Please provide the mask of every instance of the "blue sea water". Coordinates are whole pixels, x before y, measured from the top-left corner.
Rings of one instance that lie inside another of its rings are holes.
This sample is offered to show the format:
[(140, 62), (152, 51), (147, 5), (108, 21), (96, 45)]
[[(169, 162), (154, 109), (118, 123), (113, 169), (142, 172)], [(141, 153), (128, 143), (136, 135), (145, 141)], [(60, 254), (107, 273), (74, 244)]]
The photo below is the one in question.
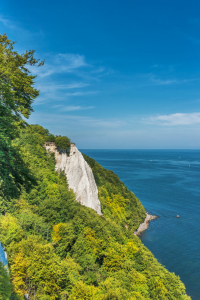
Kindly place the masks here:
[(4, 265), (7, 265), (8, 263), (7, 258), (6, 258), (4, 250), (2, 245), (0, 242), (0, 261), (3, 262)]
[[(140, 200), (149, 213), (159, 216), (159, 218), (151, 222), (149, 228), (141, 234), (141, 239), (145, 246), (148, 247), (160, 263), (166, 267), (171, 272), (173, 272), (180, 277), (186, 287), (187, 294), (194, 300), (200, 300), (200, 193), (200, 150), (84, 150), (81, 152), (93, 158), (105, 168), (114, 171), (125, 184)], [(179, 214), (180, 218), (175, 217)]]

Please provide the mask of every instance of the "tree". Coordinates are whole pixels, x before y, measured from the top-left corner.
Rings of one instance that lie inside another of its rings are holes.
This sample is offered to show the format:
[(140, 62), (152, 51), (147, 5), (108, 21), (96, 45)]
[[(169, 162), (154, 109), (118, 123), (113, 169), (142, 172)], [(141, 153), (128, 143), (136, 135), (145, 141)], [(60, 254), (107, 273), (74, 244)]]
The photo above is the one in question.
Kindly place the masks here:
[(46, 299), (53, 300), (57, 299), (59, 294), (61, 290), (59, 286), (60, 278), (62, 274), (62, 270), (60, 264), (60, 260), (58, 256), (54, 253), (53, 248), (50, 244), (46, 244), (41, 238), (34, 236), (30, 235), (25, 241), (25, 239), (18, 243), (16, 249), (15, 247), (15, 252), (12, 256), (13, 261), (10, 269), (12, 275), (14, 290), (18, 295), (28, 294), (31, 299), (36, 299), (41, 300)]
[(1, 189), (0, 198), (1, 212), (6, 212), (5, 198), (13, 197), (17, 197), (19, 193), (20, 187), (22, 185), (28, 186), (31, 180), (30, 176), (28, 176), (28, 170), (24, 164), (19, 152), (12, 144), (12, 140), (19, 134), (19, 128), (26, 125), (23, 117), (28, 118), (32, 110), (32, 101), (39, 95), (39, 91), (33, 87), (35, 76), (31, 75), (30, 71), (28, 70), (28, 66), (40, 66), (44, 64), (44, 62), (34, 58), (34, 50), (27, 51), (23, 54), (20, 54), (13, 50), (13, 46), (16, 42), (12, 42), (8, 39), (6, 34), (0, 35), (0, 191)]
[(70, 139), (66, 136), (56, 136), (55, 141), (56, 146), (60, 149), (68, 149), (70, 146)]
[(10, 299), (11, 291), (11, 284), (10, 284), (8, 272), (3, 265), (1, 261), (0, 263), (0, 300), (8, 300)]
[(39, 91), (33, 87), (36, 76), (31, 75), (28, 69), (28, 65), (33, 66), (40, 66), (44, 64), (44, 61), (41, 61), (34, 58), (34, 50), (30, 50), (23, 54), (20, 54), (13, 50), (13, 46), (15, 43), (8, 39), (6, 34), (2, 34), (4, 35), (0, 35), (0, 95), (1, 105), (5, 106), (9, 109), (13, 119), (18, 124), (24, 123), (22, 116), (28, 118), (30, 114), (33, 110), (31, 105), (34, 99), (39, 95)]

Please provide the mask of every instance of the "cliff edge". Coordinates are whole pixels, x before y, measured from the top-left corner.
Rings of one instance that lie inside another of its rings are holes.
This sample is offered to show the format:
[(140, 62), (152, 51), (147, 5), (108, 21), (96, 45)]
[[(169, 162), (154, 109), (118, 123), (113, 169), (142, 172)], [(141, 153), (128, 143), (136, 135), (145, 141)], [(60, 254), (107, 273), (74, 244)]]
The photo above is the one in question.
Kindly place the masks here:
[(59, 171), (63, 171), (66, 175), (67, 180), (69, 188), (73, 190), (76, 196), (76, 201), (87, 207), (94, 209), (99, 215), (102, 215), (101, 210), (101, 205), (98, 196), (98, 189), (94, 177), (92, 170), (84, 158), (80, 151), (76, 148), (75, 144), (71, 143), (69, 155), (67, 155), (66, 151), (62, 150), (58, 151), (55, 144), (51, 142), (46, 142), (44, 145), (47, 151), (50, 151), (54, 153), (56, 162), (55, 166), (55, 170)]

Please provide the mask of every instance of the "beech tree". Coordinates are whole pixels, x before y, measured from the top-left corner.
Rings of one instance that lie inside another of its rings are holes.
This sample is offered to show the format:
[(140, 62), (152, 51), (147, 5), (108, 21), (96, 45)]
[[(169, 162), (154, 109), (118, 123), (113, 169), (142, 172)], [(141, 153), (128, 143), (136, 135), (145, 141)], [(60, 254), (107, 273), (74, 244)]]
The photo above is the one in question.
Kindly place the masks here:
[(30, 114), (33, 110), (32, 108), (32, 104), (35, 98), (39, 95), (39, 91), (34, 88), (34, 79), (37, 77), (32, 75), (27, 66), (40, 66), (44, 64), (44, 62), (34, 58), (34, 50), (30, 50), (25, 52), (24, 54), (20, 54), (12, 49), (15, 43), (8, 39), (6, 34), (2, 34), (4, 35), (0, 35), (0, 97), (1, 105), (5, 106), (9, 109), (14, 121), (18, 123), (24, 123), (22, 116), (28, 118)]
[(10, 299), (11, 291), (11, 285), (9, 281), (9, 277), (8, 272), (3, 265), (1, 261), (0, 262), (0, 300), (8, 300)]
[(31, 180), (30, 176), (28, 176), (28, 170), (24, 164), (19, 151), (12, 144), (13, 139), (18, 136), (19, 128), (26, 125), (24, 118), (28, 118), (31, 112), (33, 111), (32, 104), (35, 98), (39, 95), (39, 91), (34, 88), (34, 80), (36, 76), (31, 75), (31, 73), (28, 69), (28, 66), (40, 66), (44, 64), (44, 62), (34, 58), (34, 50), (27, 51), (23, 54), (20, 54), (12, 49), (15, 43), (8, 39), (6, 34), (0, 35), (0, 202), (1, 212), (5, 212), (7, 210), (8, 202), (4, 200), (10, 197), (17, 197), (19, 193), (20, 187), (23, 183), (27, 188)]

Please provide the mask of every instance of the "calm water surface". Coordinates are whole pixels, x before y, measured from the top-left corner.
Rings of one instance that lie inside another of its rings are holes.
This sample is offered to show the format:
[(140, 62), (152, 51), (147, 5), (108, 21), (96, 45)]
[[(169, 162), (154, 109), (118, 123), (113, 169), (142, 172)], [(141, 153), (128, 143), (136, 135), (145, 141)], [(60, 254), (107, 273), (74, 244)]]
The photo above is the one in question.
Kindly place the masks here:
[[(81, 151), (93, 158), (107, 169), (113, 170), (125, 184), (140, 200), (147, 211), (160, 217), (151, 222), (149, 229), (144, 232), (141, 236), (142, 241), (152, 252), (161, 264), (162, 264), (170, 271), (180, 276), (186, 287), (187, 294), (191, 296), (193, 300), (200, 300), (200, 223), (199, 219), (200, 215), (200, 150), (84, 150)], [(176, 218), (178, 214), (180, 218)]]

